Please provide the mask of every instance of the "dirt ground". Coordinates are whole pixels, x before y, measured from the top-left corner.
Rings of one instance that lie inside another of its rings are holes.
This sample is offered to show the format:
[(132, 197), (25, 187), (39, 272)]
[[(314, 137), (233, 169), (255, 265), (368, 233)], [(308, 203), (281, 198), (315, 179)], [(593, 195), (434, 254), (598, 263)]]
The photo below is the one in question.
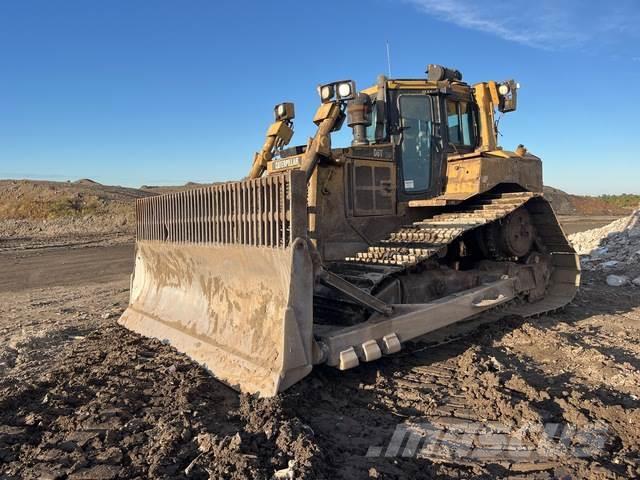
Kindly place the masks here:
[(131, 245), (105, 247), (32, 249), (0, 251), (0, 451), (0, 478), (110, 479), (115, 478), (357, 478), (640, 478), (640, 298), (637, 287), (608, 288), (601, 272), (586, 272), (579, 298), (564, 311), (527, 321), (493, 315), (439, 335), (438, 340), (453, 336), (447, 344), (414, 343), (399, 353), (347, 372), (320, 367), (299, 384), (272, 400), (240, 395), (209, 376), (207, 372), (167, 345), (132, 334), (115, 323), (126, 306), (133, 253)]
[(102, 283), (121, 279), (131, 273), (134, 260), (134, 245), (129, 243), (120, 245), (112, 245), (101, 248), (73, 248), (65, 247), (7, 251), (0, 253), (0, 268), (3, 274), (0, 278), (0, 291), (11, 292), (26, 290), (36, 285), (41, 289), (56, 286), (85, 285), (98, 282)]

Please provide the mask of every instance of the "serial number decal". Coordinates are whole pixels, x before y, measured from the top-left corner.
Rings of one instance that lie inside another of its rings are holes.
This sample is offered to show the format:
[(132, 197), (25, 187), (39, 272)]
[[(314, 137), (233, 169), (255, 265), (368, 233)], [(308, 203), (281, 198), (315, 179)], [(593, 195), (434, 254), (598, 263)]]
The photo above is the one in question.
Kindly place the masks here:
[(296, 156), (294, 157), (290, 157), (282, 159), (274, 160), (272, 162), (272, 169), (276, 170), (300, 166), (301, 162), (301, 156)]

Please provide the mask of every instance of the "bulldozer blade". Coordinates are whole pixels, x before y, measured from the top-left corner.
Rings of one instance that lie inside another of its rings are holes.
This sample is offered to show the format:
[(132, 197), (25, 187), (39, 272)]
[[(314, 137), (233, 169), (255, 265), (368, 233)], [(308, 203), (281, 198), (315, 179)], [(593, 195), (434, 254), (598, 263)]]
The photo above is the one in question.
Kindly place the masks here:
[(313, 269), (306, 242), (298, 239), (288, 250), (241, 246), (226, 246), (174, 245), (141, 241), (137, 247), (135, 269), (132, 281), (130, 305), (119, 320), (120, 324), (140, 334), (167, 342), (205, 367), (216, 377), (236, 390), (268, 396), (274, 395), (307, 375), (312, 370), (312, 277)]
[(307, 239), (306, 182), (303, 171), (284, 174), (141, 199), (136, 202), (137, 234), (135, 267), (131, 283), (130, 304), (119, 320), (120, 324), (140, 334), (166, 342), (204, 366), (216, 377), (235, 389), (272, 397), (311, 372), (313, 361), (313, 286), (314, 270), (310, 244)]

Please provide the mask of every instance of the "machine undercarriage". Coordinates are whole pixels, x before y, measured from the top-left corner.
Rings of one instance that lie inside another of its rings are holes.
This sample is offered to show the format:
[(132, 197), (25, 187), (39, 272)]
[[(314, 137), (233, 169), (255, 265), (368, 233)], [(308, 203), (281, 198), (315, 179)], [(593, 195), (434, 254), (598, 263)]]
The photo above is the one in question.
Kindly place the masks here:
[[(334, 274), (386, 304), (427, 304), (453, 302), (460, 294), (507, 279), (515, 280), (512, 295), (482, 299), (477, 306), (479, 310), (499, 305), (508, 313), (526, 316), (537, 315), (563, 306), (574, 297), (579, 269), (571, 247), (567, 242), (548, 204), (541, 196), (528, 192), (487, 193), (446, 212), (440, 213), (394, 232), (379, 243), (341, 262), (335, 262), (326, 267)], [(373, 317), (376, 323), (394, 315), (382, 310), (379, 305), (353, 295), (347, 290), (326, 281), (316, 286), (314, 301), (314, 320), (320, 341), (347, 327), (352, 331)], [(349, 368), (360, 362), (351, 361), (337, 366)], [(401, 341), (409, 340), (405, 333)]]

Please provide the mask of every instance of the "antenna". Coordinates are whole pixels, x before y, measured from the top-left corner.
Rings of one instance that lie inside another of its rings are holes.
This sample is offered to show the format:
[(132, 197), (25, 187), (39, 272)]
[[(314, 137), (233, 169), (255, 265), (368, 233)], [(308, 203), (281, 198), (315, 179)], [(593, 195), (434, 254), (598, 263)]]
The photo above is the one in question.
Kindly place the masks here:
[(387, 60), (388, 72), (388, 76), (390, 77), (392, 76), (391, 71), (390, 51), (390, 47), (388, 39), (386, 42), (386, 52)]

